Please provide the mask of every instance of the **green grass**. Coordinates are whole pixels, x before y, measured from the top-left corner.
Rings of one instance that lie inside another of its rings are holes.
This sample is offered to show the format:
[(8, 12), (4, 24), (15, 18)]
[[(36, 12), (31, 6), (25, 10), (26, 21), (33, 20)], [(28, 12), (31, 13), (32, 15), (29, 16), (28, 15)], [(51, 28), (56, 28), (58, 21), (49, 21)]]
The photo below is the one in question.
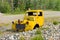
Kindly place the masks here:
[(48, 22), (55, 24), (55, 21), (57, 21), (57, 24), (60, 23), (59, 18), (60, 20), (60, 16), (56, 16), (58, 17), (49, 17), (45, 18), (45, 23)]
[(14, 15), (25, 14), (27, 12), (24, 11), (22, 12), (16, 12), (6, 13), (3, 14), (7, 15)]
[(21, 35), (20, 40), (24, 40), (26, 39), (22, 36)]
[(39, 28), (37, 28), (35, 33), (36, 35), (39, 34), (41, 35), (42, 33), (41, 34), (41, 29)]
[(4, 26), (8, 26), (10, 24), (8, 23), (4, 24), (6, 23), (2, 23), (1, 22), (0, 27)]
[(31, 40), (44, 40), (42, 36), (41, 35), (37, 35), (33, 37), (32, 36)]
[(32, 40), (44, 40), (44, 38), (42, 36), (41, 28), (37, 28), (35, 33), (36, 35), (35, 36), (30, 39)]
[(59, 22), (57, 21), (53, 21), (54, 26), (55, 25), (58, 25)]
[(0, 35), (4, 34), (2, 33), (4, 32), (0, 31)]
[(58, 22), (60, 25), (60, 20)]
[(48, 30), (50, 28), (48, 27), (46, 28), (41, 28), (41, 30), (45, 30), (44, 29)]

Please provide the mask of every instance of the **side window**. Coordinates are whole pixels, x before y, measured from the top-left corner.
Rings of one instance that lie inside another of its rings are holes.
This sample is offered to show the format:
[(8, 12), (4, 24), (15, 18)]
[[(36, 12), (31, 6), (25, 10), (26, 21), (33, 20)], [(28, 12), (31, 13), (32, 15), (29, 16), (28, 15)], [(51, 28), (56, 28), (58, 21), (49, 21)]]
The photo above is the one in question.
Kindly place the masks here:
[(42, 16), (42, 12), (39, 12), (38, 16)]
[(32, 16), (33, 14), (33, 12), (28, 12), (28, 16)]
[(36, 12), (35, 13), (34, 11), (33, 16), (36, 16)]

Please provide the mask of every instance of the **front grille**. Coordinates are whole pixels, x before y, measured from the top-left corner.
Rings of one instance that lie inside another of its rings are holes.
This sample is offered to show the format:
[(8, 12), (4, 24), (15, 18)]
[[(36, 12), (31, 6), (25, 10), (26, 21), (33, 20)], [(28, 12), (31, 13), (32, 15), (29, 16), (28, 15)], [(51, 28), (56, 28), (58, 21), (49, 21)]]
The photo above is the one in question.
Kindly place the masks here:
[(18, 30), (24, 30), (25, 28), (25, 24), (16, 24), (17, 31)]

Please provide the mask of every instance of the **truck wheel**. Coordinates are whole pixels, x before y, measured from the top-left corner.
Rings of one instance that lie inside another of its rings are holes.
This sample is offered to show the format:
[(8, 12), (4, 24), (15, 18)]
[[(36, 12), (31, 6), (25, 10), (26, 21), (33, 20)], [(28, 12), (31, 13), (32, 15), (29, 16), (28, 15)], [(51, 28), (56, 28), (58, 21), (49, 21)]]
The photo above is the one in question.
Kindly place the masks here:
[(39, 28), (39, 25), (37, 23), (34, 27), (34, 29)]

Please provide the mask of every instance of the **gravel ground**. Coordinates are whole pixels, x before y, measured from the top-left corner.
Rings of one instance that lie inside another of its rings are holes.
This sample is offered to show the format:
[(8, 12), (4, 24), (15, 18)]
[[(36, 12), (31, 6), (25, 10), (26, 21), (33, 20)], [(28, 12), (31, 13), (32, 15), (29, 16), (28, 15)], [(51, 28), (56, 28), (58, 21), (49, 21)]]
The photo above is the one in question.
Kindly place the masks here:
[(51, 24), (53, 23), (48, 23), (48, 26), (46, 23), (45, 26), (42, 27), (49, 27), (49, 29), (47, 30), (42, 30), (43, 35), (45, 39), (46, 40), (60, 40), (60, 24), (56, 25)]
[[(2, 26), (4, 27), (0, 27), (0, 30), (3, 31), (2, 36), (0, 33), (0, 40), (17, 40), (21, 39), (22, 36), (24, 39), (25, 40), (30, 40), (31, 37), (35, 36), (36, 29), (31, 31), (23, 32), (17, 32), (5, 31), (7, 29), (11, 28), (11, 23), (8, 27)], [(42, 35), (44, 38), (44, 40), (60, 40), (60, 24), (56, 25), (53, 25), (53, 23), (47, 20), (46, 19), (43, 27), (43, 28), (47, 28), (48, 27), (50, 29), (46, 30), (42, 30)], [(10, 23), (8, 22), (12, 23), (10, 22), (17, 19), (21, 19), (22, 20), (24, 16), (23, 14), (17, 15), (13, 15), (9, 16), (11, 15), (7, 16), (3, 14), (1, 16), (1, 12), (0, 14), (0, 23)], [(52, 17), (54, 17), (60, 16), (60, 14), (60, 12), (58, 11), (44, 11), (44, 17), (46, 18), (51, 17), (52, 19), (49, 20), (54, 20)], [(57, 18), (57, 22), (59, 19), (60, 22), (60, 17), (59, 18), (58, 20)]]
[[(43, 28), (48, 28), (46, 27), (50, 28), (46, 30), (47, 29), (45, 29), (41, 31), (42, 33), (43, 38), (44, 36), (44, 40), (60, 40), (60, 24), (56, 25), (54, 25), (51, 23), (46, 24), (48, 23), (44, 24)], [(0, 36), (0, 40), (20, 40), (22, 36), (24, 39), (25, 40), (30, 40), (30, 38), (35, 36), (36, 34), (35, 35), (36, 30), (35, 28), (35, 30), (24, 32), (10, 32), (12, 31), (8, 32), (10, 31), (5, 31), (1, 37)]]

